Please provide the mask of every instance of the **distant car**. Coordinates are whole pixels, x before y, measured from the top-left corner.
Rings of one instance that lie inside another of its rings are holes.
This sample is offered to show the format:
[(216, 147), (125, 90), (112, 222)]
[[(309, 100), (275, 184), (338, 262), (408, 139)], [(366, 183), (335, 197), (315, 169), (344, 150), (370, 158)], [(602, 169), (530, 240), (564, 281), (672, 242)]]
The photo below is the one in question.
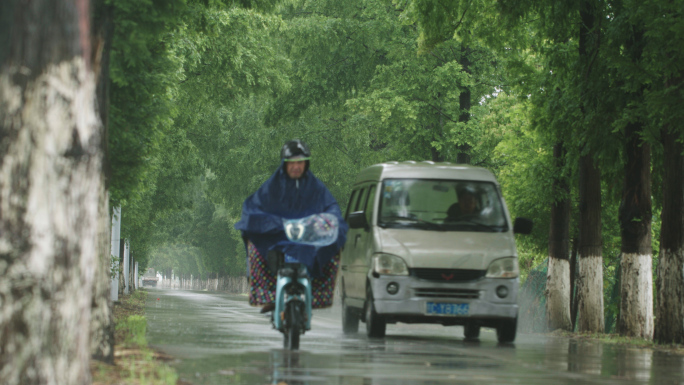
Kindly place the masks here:
[(144, 275), (143, 274), (142, 283), (143, 287), (145, 286), (149, 286), (156, 287), (158, 281), (158, 277), (156, 275), (155, 269), (153, 268), (148, 268)]
[(359, 321), (365, 322), (368, 337), (384, 337), (387, 323), (436, 323), (444, 325), (463, 325), (465, 338), (479, 338), (480, 326), (496, 328), (499, 342), (513, 342), (516, 336), (518, 313), (517, 297), (519, 282), (519, 272), (514, 233), (529, 233), (533, 223), (521, 217), (512, 223), (497, 181), (491, 172), (483, 168), (457, 164), (409, 161), (378, 164), (361, 170), (353, 186), (345, 217), (350, 227), (341, 259), (342, 324), (344, 333), (357, 333)]

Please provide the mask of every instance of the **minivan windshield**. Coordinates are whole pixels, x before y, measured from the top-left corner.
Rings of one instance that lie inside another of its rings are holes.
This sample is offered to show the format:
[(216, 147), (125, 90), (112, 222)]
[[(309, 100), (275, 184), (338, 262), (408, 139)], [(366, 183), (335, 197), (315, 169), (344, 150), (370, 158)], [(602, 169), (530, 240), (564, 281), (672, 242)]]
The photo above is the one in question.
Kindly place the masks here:
[(385, 228), (401, 228), (446, 231), (492, 232), (503, 232), (508, 230), (507, 222), (499, 192), (494, 183), (477, 181), (413, 179), (385, 179), (382, 186), (378, 217), (378, 226)]

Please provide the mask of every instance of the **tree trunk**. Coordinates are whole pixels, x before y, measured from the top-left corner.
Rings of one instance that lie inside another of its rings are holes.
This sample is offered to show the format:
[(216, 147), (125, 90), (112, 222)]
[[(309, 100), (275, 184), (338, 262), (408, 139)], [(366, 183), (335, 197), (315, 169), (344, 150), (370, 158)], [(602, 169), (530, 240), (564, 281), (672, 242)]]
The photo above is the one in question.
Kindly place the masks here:
[[(439, 142), (443, 141), (444, 135), (444, 117), (442, 111), (442, 97), (441, 93), (437, 93), (437, 98), (439, 102), (439, 111), (437, 114), (437, 121), (435, 130), (432, 141)], [(444, 162), (445, 158), (442, 151), (437, 150), (434, 145), (430, 143), (429, 145), (431, 153), (431, 160), (434, 162)]]
[(41, 0), (31, 1), (5, 0), (0, 7), (3, 21), (0, 25), (0, 74), (0, 295), (3, 300), (0, 316), (0, 384), (86, 384), (90, 382), (89, 369), (89, 330), (95, 267), (98, 262), (99, 230), (99, 204), (102, 198), (102, 128), (95, 108), (95, 80), (90, 65), (89, 4), (87, 0)]
[[(625, 126), (626, 143), (625, 152), (626, 158), (624, 183), (619, 215), (622, 244), (620, 294), (620, 316), (618, 320), (618, 332), (622, 335), (638, 337), (650, 340), (653, 338), (653, 293), (651, 231), (652, 209), (651, 198), (650, 145), (642, 140), (640, 136), (644, 126), (642, 120), (634, 120)], [(625, 54), (636, 66), (641, 60), (643, 49), (643, 32), (637, 27), (633, 25), (631, 37), (625, 46)], [(635, 92), (627, 95), (632, 102), (643, 103), (643, 87)]]
[(580, 231), (578, 252), (579, 268), (577, 279), (577, 299), (578, 313), (577, 330), (581, 332), (603, 332), (605, 327), (604, 315), (602, 246), (601, 233), (601, 197), (600, 172), (594, 163), (590, 153), (580, 158), (580, 186), (579, 191)]
[[(92, 296), (92, 302), (90, 332), (90, 350), (93, 358), (109, 363), (114, 363), (114, 325), (112, 305), (110, 298), (110, 288), (111, 244), (110, 240), (111, 228), (111, 221), (109, 213), (108, 195), (103, 191), (99, 209), (99, 225), (100, 237), (98, 259)], [(104, 174), (101, 186), (104, 190)]]
[[(93, 69), (97, 78), (96, 95), (98, 103), (98, 111), (103, 127), (103, 138), (102, 142), (103, 154), (103, 166), (105, 181), (105, 190), (109, 191), (111, 172), (109, 161), (108, 141), (109, 139), (109, 114), (110, 98), (109, 94), (110, 84), (110, 59), (112, 47), (112, 42), (114, 34), (114, 12), (112, 4), (107, 4), (107, 0), (93, 0), (94, 16), (92, 33), (93, 39)], [(110, 227), (111, 221), (107, 226)], [(108, 248), (112, 247), (108, 244)]]
[(119, 243), (119, 247), (118, 280), (118, 295), (119, 299), (124, 295), (125, 287), (125, 278), (124, 271), (125, 263), (124, 265), (125, 251), (125, 242), (126, 242), (125, 238), (120, 238)]
[(655, 311), (655, 331), (654, 339), (660, 343), (684, 343), (684, 304), (682, 300), (684, 296), (684, 278), (682, 274), (682, 268), (684, 264), (684, 155), (684, 147), (680, 141), (682, 129), (664, 128), (661, 139), (664, 147), (663, 201), (660, 252), (657, 271), (657, 303)]
[(556, 169), (555, 175), (559, 175), (553, 181), (553, 190), (554, 202), (551, 208), (551, 219), (549, 239), (549, 255), (546, 286), (546, 305), (547, 329), (552, 330), (561, 329), (570, 331), (572, 327), (570, 308), (571, 289), (570, 278), (569, 249), (569, 235), (570, 213), (569, 186), (561, 171), (564, 160), (564, 150), (562, 142), (554, 146), (554, 157)]
[(130, 248), (130, 244), (129, 247), (129, 275), (128, 273), (129, 281), (129, 293), (132, 294), (135, 290), (135, 277), (134, 260)]
[[(459, 94), (459, 107), (460, 109), (459, 122), (468, 123), (470, 119), (471, 99), (472, 97), (470, 88), (466, 88)], [(458, 146), (457, 151), (457, 158), (456, 163), (461, 164), (471, 164), (471, 159), (470, 152), (471, 146), (467, 143)], [(461, 49), (461, 64), (464, 72), (470, 74), (471, 72), (470, 68), (469, 51), (468, 47), (462, 46)]]
[[(577, 278), (577, 302), (578, 310), (577, 331), (603, 332), (605, 328), (603, 305), (603, 271), (601, 229), (601, 185), (600, 172), (596, 164), (589, 144), (589, 151), (580, 158), (579, 174), (580, 178), (579, 195), (580, 203), (579, 244), (578, 248), (579, 270)], [(585, 94), (588, 84), (591, 80), (591, 55), (595, 48), (591, 49), (591, 36), (593, 32), (596, 16), (596, 10), (591, 0), (580, 0), (579, 45), (579, 59), (581, 71), (581, 95)], [(587, 115), (582, 99), (580, 102), (582, 115)], [(584, 127), (585, 132), (592, 127)]]
[(576, 291), (577, 283), (577, 277), (578, 244), (578, 240), (576, 236), (572, 239), (572, 248), (570, 260), (570, 280), (571, 302), (571, 321), (572, 323), (571, 330), (574, 331), (576, 327), (578, 307), (577, 304), (577, 289)]
[(627, 143), (625, 151), (627, 158), (625, 169), (625, 177), (619, 215), (622, 243), (620, 301), (620, 315), (618, 325), (618, 332), (622, 335), (639, 337), (650, 340), (653, 336), (653, 302), (652, 279), (651, 228), (651, 188), (650, 165), (650, 145), (641, 141), (640, 134), (642, 126), (639, 122), (634, 122), (626, 126)]
[(93, 71), (97, 79), (96, 92), (98, 111), (102, 124), (103, 132), (101, 146), (103, 150), (103, 167), (102, 192), (99, 208), (101, 238), (99, 248), (99, 261), (96, 271), (93, 292), (90, 332), (90, 350), (93, 358), (112, 364), (114, 360), (114, 325), (112, 305), (110, 297), (110, 289), (111, 243), (110, 239), (111, 229), (111, 220), (109, 212), (107, 152), (109, 97), (109, 69), (111, 46), (113, 34), (113, 10), (111, 5), (106, 5), (104, 0), (96, 0), (92, 3), (94, 10), (94, 19), (91, 33), (93, 37), (92, 43)]

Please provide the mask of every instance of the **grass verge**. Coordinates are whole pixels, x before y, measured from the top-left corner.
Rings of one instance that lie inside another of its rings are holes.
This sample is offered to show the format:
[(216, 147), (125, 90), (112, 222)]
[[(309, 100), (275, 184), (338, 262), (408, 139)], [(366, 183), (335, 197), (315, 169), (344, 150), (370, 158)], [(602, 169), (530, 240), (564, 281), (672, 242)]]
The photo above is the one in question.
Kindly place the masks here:
[(182, 385), (187, 383), (179, 381), (177, 373), (165, 363), (171, 358), (151, 349), (147, 346), (146, 333), (147, 322), (144, 315), (147, 292), (142, 290), (137, 290), (133, 294), (120, 297), (120, 301), (114, 305), (115, 340), (114, 355), (114, 364), (110, 365), (96, 360), (91, 360), (91, 372), (93, 385), (116, 385), (120, 384), (143, 385)]
[(641, 338), (621, 336), (616, 334), (590, 333), (582, 332), (570, 332), (558, 330), (549, 334), (578, 340), (598, 341), (602, 343), (637, 348), (642, 348), (665, 351), (672, 353), (684, 355), (684, 345), (678, 344), (660, 344), (650, 340), (646, 340)]

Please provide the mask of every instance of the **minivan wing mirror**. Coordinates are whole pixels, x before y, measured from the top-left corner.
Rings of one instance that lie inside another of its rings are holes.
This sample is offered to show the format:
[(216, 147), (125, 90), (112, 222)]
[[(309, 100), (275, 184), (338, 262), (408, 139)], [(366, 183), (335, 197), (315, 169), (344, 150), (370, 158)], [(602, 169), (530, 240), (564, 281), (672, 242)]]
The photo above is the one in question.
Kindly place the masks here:
[(513, 230), (514, 234), (530, 234), (532, 231), (533, 225), (533, 221), (527, 218), (521, 217), (517, 217), (514, 222)]
[(365, 212), (361, 211), (357, 211), (349, 214), (347, 221), (350, 228), (355, 229), (362, 228), (367, 230), (369, 226), (366, 217)]

